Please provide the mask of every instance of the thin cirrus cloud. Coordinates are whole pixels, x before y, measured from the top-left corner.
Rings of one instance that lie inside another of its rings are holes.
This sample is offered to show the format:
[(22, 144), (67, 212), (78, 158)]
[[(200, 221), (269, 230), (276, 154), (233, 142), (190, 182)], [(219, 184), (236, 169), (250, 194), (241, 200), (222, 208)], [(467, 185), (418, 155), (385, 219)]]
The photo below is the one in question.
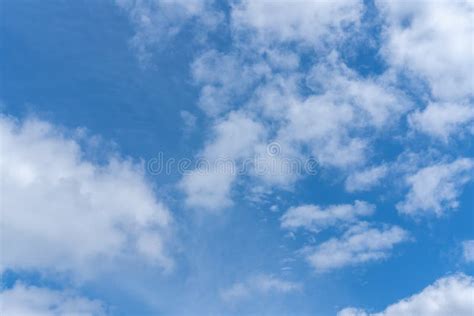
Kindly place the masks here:
[(117, 6), (123, 10), (128, 16), (134, 27), (135, 33), (130, 42), (130, 44), (136, 54), (138, 59), (142, 66), (149, 66), (154, 50), (159, 49), (160, 43), (162, 47), (165, 42), (178, 35), (186, 25), (193, 25), (195, 29), (199, 30), (198, 35), (203, 36), (208, 32), (214, 30), (223, 19), (223, 13), (216, 11), (212, 8), (213, 1), (190, 1), (176, 0), (172, 1), (168, 0), (149, 1), (115, 0)]
[(469, 262), (474, 262), (474, 240), (467, 240), (462, 243), (463, 257), (466, 262), (471, 263)]
[(357, 200), (352, 204), (331, 205), (326, 207), (322, 207), (315, 205), (304, 205), (289, 208), (285, 214), (280, 219), (282, 229), (295, 229), (302, 228), (314, 232), (318, 232), (332, 226), (341, 226), (344, 224), (353, 223), (359, 220), (360, 217), (366, 217), (372, 215), (375, 210), (375, 206), (366, 202)]
[(225, 289), (221, 290), (220, 295), (221, 299), (228, 304), (236, 304), (256, 296), (261, 296), (279, 294), (285, 294), (302, 290), (302, 284), (286, 280), (270, 275), (262, 274), (257, 274), (259, 275), (252, 276), (241, 282), (237, 282)]

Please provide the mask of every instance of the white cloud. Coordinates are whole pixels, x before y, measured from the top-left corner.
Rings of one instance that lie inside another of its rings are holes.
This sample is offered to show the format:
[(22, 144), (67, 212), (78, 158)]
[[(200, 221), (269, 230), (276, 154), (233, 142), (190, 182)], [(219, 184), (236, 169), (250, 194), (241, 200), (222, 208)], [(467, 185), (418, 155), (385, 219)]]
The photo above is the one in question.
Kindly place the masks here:
[(442, 163), (436, 164), (420, 169), (414, 174), (407, 176), (406, 181), (410, 188), (405, 200), (397, 204), (397, 209), (402, 213), (414, 216), (433, 213), (437, 216), (441, 216), (451, 209), (456, 209), (459, 204), (458, 198), (462, 191), (462, 186), (472, 179), (472, 171), (474, 168), (474, 163), (472, 159), (466, 158), (460, 158), (450, 163)]
[(363, 127), (370, 126), (378, 128), (387, 128), (397, 122), (400, 115), (410, 109), (412, 105), (410, 101), (399, 91), (390, 84), (389, 80), (385, 76), (373, 77), (363, 77), (353, 70), (347, 67), (336, 52), (332, 52), (324, 62), (315, 65), (307, 76), (306, 83), (317, 94), (322, 92), (335, 104), (344, 104), (351, 105), (357, 112), (357, 116), (354, 116), (354, 123)]
[[(331, 100), (324, 96), (313, 96), (299, 103), (294, 103), (287, 109), (286, 124), (279, 132), (279, 138), (284, 142), (299, 144), (308, 144), (313, 148), (313, 152), (317, 158), (319, 163), (326, 165), (346, 166), (363, 160), (363, 153), (365, 146), (364, 141), (357, 139), (349, 139), (345, 134), (347, 126), (353, 121), (354, 113), (352, 107), (346, 104), (340, 105), (335, 105)], [(344, 151), (349, 155), (339, 154)]]
[(372, 227), (367, 223), (362, 222), (350, 228), (339, 238), (333, 238), (314, 247), (310, 247), (303, 250), (308, 261), (317, 272), (325, 272), (349, 266), (359, 265), (363, 263), (382, 260), (388, 257), (394, 245), (402, 242), (408, 240), (408, 233), (404, 230), (397, 226), (387, 226), (379, 229)]
[(197, 57), (191, 66), (191, 70), (193, 77), (195, 83), (201, 86), (201, 91), (198, 104), (203, 111), (211, 117), (220, 115), (238, 105), (235, 99), (246, 93), (255, 83), (259, 79), (269, 73), (270, 69), (266, 65), (259, 63), (251, 64), (247, 63), (240, 59), (240, 56), (233, 54), (224, 54), (214, 50), (210, 50)]
[(43, 288), (16, 283), (13, 288), (0, 291), (0, 308), (2, 315), (17, 316), (45, 316), (49, 315), (94, 316), (106, 315), (105, 307), (100, 301), (92, 300), (76, 295), (72, 292), (52, 290), (47, 288)]
[(285, 42), (302, 42), (309, 45), (317, 45), (324, 41), (336, 40), (343, 36), (343, 28), (358, 26), (363, 8), (363, 2), (358, 0), (342, 1), (271, 1), (267, 0), (259, 1), (244, 0), (233, 6), (231, 14), (234, 32), (254, 32), (258, 43)]
[[(363, 78), (343, 64), (336, 52), (329, 55), (307, 74), (301, 73), (294, 69), (295, 61), (283, 66), (281, 62), (274, 62), (269, 53), (266, 59), (257, 58), (244, 49), (230, 54), (208, 51), (195, 60), (192, 67), (194, 80), (202, 87), (199, 104), (204, 111), (218, 122), (217, 127), (227, 121), (231, 122), (236, 113), (245, 113), (264, 132), (258, 131), (258, 140), (246, 141), (254, 128), (241, 128), (234, 133), (244, 140), (228, 137), (214, 127), (214, 138), (204, 147), (203, 156), (208, 158), (224, 154), (235, 160), (257, 156), (267, 158), (259, 161), (259, 166), (273, 172), (259, 172), (251, 168), (251, 175), (263, 184), (271, 187), (288, 188), (305, 174), (288, 168), (288, 161), (304, 163), (311, 157), (322, 167), (336, 168), (347, 172), (350, 168), (364, 166), (371, 153), (372, 135), (365, 132), (389, 127), (397, 122), (398, 118), (412, 106), (401, 93), (380, 78)], [(229, 193), (237, 177), (228, 173), (221, 173), (222, 179), (218, 179), (219, 172), (210, 167), (209, 181), (194, 172), (183, 179), (181, 186), (188, 194), (188, 204), (222, 207), (230, 205)], [(281, 149), (278, 156), (265, 157), (268, 142), (277, 143)], [(304, 82), (314, 93), (303, 95), (300, 87)], [(235, 108), (227, 120), (220, 118), (228, 111)], [(228, 146), (240, 146), (238, 150), (227, 150)], [(271, 49), (272, 53), (283, 53), (277, 49)], [(374, 170), (381, 176), (383, 169)], [(218, 180), (220, 185), (217, 190), (215, 184)]]
[(451, 1), (447, 0), (431, 1), (427, 0), (410, 2), (378, 0), (377, 5), (386, 19), (385, 38), (382, 51), (392, 66), (402, 70), (406, 70), (427, 81), (430, 86), (433, 96), (442, 100), (451, 101), (467, 98), (473, 95), (474, 87), (474, 55), (472, 51), (472, 44), (474, 40), (474, 5), (470, 0)]
[(474, 240), (467, 240), (462, 243), (463, 251), (463, 256), (465, 261), (468, 262), (474, 262)]
[(357, 171), (349, 175), (345, 182), (345, 187), (348, 192), (362, 191), (366, 191), (370, 189), (379, 184), (381, 180), (385, 177), (388, 171), (388, 167), (385, 165), (381, 165), (366, 169), (361, 171)]
[(183, 122), (183, 129), (184, 133), (189, 133), (191, 132), (195, 129), (197, 121), (197, 117), (193, 114), (187, 111), (183, 111), (180, 111), (180, 115)]
[(283, 294), (301, 290), (303, 286), (299, 283), (288, 281), (269, 275), (263, 274), (248, 278), (248, 279), (243, 282), (236, 283), (220, 292), (221, 299), (228, 303), (235, 303), (256, 296), (276, 294)]
[(236, 180), (236, 176), (234, 172), (224, 169), (224, 170), (217, 168), (209, 168), (205, 169), (194, 170), (184, 176), (179, 185), (186, 195), (185, 202), (188, 207), (214, 212), (221, 210), (232, 205), (233, 203), (230, 195), (232, 183)]
[(64, 136), (61, 130), (48, 123), (33, 119), (18, 123), (9, 118), (0, 117), (0, 138), (2, 146), (0, 165), (2, 208), (1, 224), (2, 228), (2, 269), (36, 269), (48, 271), (70, 271), (77, 275), (87, 274), (97, 268), (96, 263), (128, 255), (139, 256), (166, 269), (171, 269), (173, 262), (164, 248), (170, 237), (172, 218), (168, 208), (157, 200), (150, 184), (145, 180), (142, 167), (114, 153), (103, 163), (99, 164), (85, 158), (85, 154), (77, 140)]
[[(364, 164), (369, 156), (372, 136), (361, 136), (363, 131), (387, 129), (396, 124), (400, 116), (410, 108), (411, 104), (401, 93), (381, 79), (363, 78), (346, 66), (340, 59), (337, 53), (332, 53), (322, 62), (316, 65), (306, 77), (306, 85), (315, 92), (307, 96), (301, 96), (297, 89), (283, 90), (285, 94), (279, 94), (267, 89), (266, 93), (276, 95), (270, 100), (283, 104), (282, 108), (272, 106), (279, 114), (278, 119), (281, 123), (281, 127), (278, 133), (279, 141), (310, 148), (312, 154), (322, 166), (345, 169)], [(263, 105), (268, 104), (268, 99), (263, 98)], [(278, 91), (279, 87), (273, 88)]]
[(253, 154), (255, 145), (260, 143), (266, 134), (263, 125), (246, 114), (242, 112), (233, 112), (228, 115), (228, 117), (218, 122), (213, 126), (214, 138), (206, 146), (203, 151), (203, 156), (209, 159), (224, 158), (234, 158), (239, 159)]
[(364, 139), (348, 136), (350, 129), (353, 125), (355, 113), (353, 108), (347, 104), (335, 104), (330, 96), (325, 95), (319, 96), (313, 95), (304, 100), (289, 103), (289, 106), (285, 110), (282, 120), (282, 125), (278, 132), (276, 141), (284, 146), (293, 147), (298, 152), (301, 148), (306, 146), (310, 149), (312, 154), (321, 166), (330, 167), (345, 168), (363, 163), (366, 158), (367, 143)]
[(356, 308), (350, 307), (346, 308), (345, 308), (337, 313), (337, 316), (370, 316), (364, 310)]
[(227, 118), (215, 124), (213, 130), (215, 138), (206, 145), (200, 156), (204, 166), (193, 171), (185, 175), (180, 182), (180, 187), (186, 194), (186, 198), (185, 203), (191, 207), (213, 211), (219, 210), (232, 204), (230, 196), (231, 187), (237, 176), (237, 169), (239, 160), (253, 155), (256, 146), (260, 143), (265, 131), (261, 125), (242, 113), (231, 113)]
[(466, 104), (444, 103), (431, 103), (422, 111), (417, 111), (409, 115), (409, 121), (412, 127), (433, 137), (438, 138), (446, 142), (451, 136), (461, 134), (466, 128), (472, 132), (474, 132), (474, 107)]
[[(304, 161), (310, 158), (315, 159), (322, 168), (334, 168), (344, 172), (356, 167), (360, 168), (369, 160), (372, 153), (372, 142), (380, 130), (395, 126), (402, 115), (412, 107), (412, 103), (383, 76), (363, 77), (345, 65), (337, 52), (332, 52), (319, 58), (314, 66), (304, 70), (300, 69), (299, 56), (287, 49), (288, 42), (296, 42), (318, 46), (330, 38), (327, 34), (335, 35), (330, 40), (342, 41), (344, 32), (350, 32), (344, 26), (358, 24), (363, 7), (363, 1), (300, 2), (242, 1), (231, 6), (232, 27), (232, 49), (228, 54), (210, 50), (196, 58), (191, 68), (195, 83), (201, 87), (199, 105), (207, 115), (218, 120), (230, 111), (240, 111), (252, 114), (255, 121), (263, 127), (271, 138), (259, 145), (251, 144), (247, 151), (264, 152), (266, 143), (275, 142), (282, 148), (280, 155), (266, 160), (264, 166), (273, 165), (283, 170), (286, 160)], [(303, 176), (295, 172), (265, 173), (251, 173), (266, 186), (288, 188)], [(235, 178), (225, 174), (228, 183), (234, 182)], [(222, 191), (230, 191), (226, 184)]]
[[(134, 37), (131, 40), (131, 45), (136, 51), (139, 61), (145, 66), (152, 55), (151, 50), (177, 34), (187, 25), (195, 24), (197, 30), (204, 34), (208, 31), (215, 29), (222, 20), (223, 16), (221, 12), (214, 10), (212, 0), (201, 0), (197, 1), (179, 0), (157, 0), (153, 1), (139, 0), (115, 0), (116, 4), (128, 14), (131, 22), (135, 29)], [(196, 36), (204, 36), (201, 34), (196, 34)]]
[(368, 313), (363, 310), (354, 308), (347, 308), (339, 312), (337, 316), (397, 316), (401, 315), (412, 316), (418, 315), (429, 316), (444, 316), (448, 315), (465, 316), (472, 316), (474, 312), (474, 279), (470, 276), (459, 274), (442, 278), (424, 289), (419, 293), (407, 298), (387, 307), (383, 312), (375, 313)]
[(340, 226), (344, 224), (357, 222), (359, 217), (372, 215), (375, 210), (375, 206), (363, 201), (355, 201), (353, 205), (349, 204), (330, 205), (324, 208), (316, 205), (305, 205), (289, 208), (285, 214), (280, 219), (282, 228), (291, 229), (304, 228), (311, 231), (318, 232), (326, 228), (334, 226)]
[(278, 49), (272, 48), (274, 49), (269, 49), (265, 50), (265, 54), (268, 59), (268, 61), (272, 68), (280, 70), (296, 70), (300, 63), (300, 59), (298, 55), (293, 52), (282, 49)]

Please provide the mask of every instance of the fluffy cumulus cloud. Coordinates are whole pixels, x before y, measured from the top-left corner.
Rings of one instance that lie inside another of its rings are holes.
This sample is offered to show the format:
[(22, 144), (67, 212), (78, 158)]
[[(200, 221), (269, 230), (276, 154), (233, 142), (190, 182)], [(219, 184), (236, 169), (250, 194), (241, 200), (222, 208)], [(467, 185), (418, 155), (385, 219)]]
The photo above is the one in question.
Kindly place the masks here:
[(375, 261), (379, 261), (389, 257), (392, 249), (395, 245), (408, 240), (409, 236), (407, 232), (398, 226), (385, 226), (380, 228), (374, 227), (365, 222), (361, 222), (347, 230), (341, 237), (336, 238), (332, 238), (314, 247), (310, 247), (303, 250), (309, 263), (312, 265), (317, 272), (328, 272), (335, 269), (339, 269), (348, 266), (353, 266)]
[(257, 296), (266, 295), (283, 294), (298, 291), (302, 289), (302, 284), (281, 279), (274, 276), (264, 274), (260, 274), (249, 278), (242, 282), (238, 282), (225, 289), (221, 290), (220, 296), (223, 301), (230, 304), (234, 304), (247, 299)]
[(389, 1), (381, 0), (376, 2), (385, 23), (383, 35), (382, 53), (395, 72), (401, 73), (420, 82), (428, 87), (427, 106), (422, 110), (417, 110), (409, 116), (409, 124), (416, 130), (446, 142), (451, 138), (466, 134), (472, 134), (474, 115), (472, 100), (474, 89), (474, 56), (472, 52), (472, 43), (474, 39), (474, 26), (471, 21), (474, 17), (474, 6), (472, 2), (467, 0), (453, 1), (444, 0), (440, 1), (418, 1), (408, 4), (397, 1)]
[(0, 292), (0, 303), (2, 314), (12, 316), (34, 316), (57, 315), (86, 316), (97, 316), (106, 315), (106, 310), (104, 304), (99, 301), (86, 298), (76, 295), (72, 292), (53, 290), (46, 288), (25, 285), (17, 282), (13, 287)]
[(351, 223), (358, 221), (359, 217), (368, 216), (372, 215), (375, 210), (375, 206), (369, 203), (362, 201), (355, 201), (354, 204), (347, 204), (331, 205), (327, 207), (322, 207), (315, 205), (305, 205), (289, 208), (285, 214), (281, 218), (281, 227), (287, 229), (292, 229), (303, 228), (314, 232), (318, 232), (323, 229), (333, 226), (340, 226), (344, 224)]
[[(199, 107), (212, 119), (220, 122), (234, 112), (244, 113), (261, 126), (263, 138), (259, 144), (249, 143), (244, 152), (255, 154), (261, 153), (265, 143), (277, 143), (282, 150), (279, 156), (270, 160), (273, 165), (282, 165), (285, 160), (316, 159), (320, 167), (336, 169), (347, 174), (351, 168), (363, 169), (373, 153), (373, 144), (380, 132), (397, 126), (403, 115), (413, 108), (413, 104), (387, 75), (362, 76), (347, 66), (335, 48), (346, 40), (356, 26), (360, 25), (364, 10), (363, 1), (318, 1), (314, 2), (266, 1), (242, 1), (233, 3), (230, 7), (230, 48), (224, 52), (212, 49), (199, 54), (191, 66), (191, 72), (194, 82), (200, 88)], [(376, 185), (386, 170), (382, 167), (351, 177), (348, 181), (348, 191), (366, 190)], [(278, 174), (250, 173), (262, 183), (269, 187), (289, 188), (302, 174), (285, 172)], [(223, 208), (232, 204), (228, 194), (237, 178), (224, 173), (219, 193), (208, 198), (210, 208), (218, 203)], [(200, 176), (194, 174), (184, 178), (181, 186), (191, 201), (197, 196), (192, 192), (208, 191), (212, 184), (202, 181)], [(307, 47), (318, 50), (321, 56), (306, 68), (300, 67), (301, 57), (308, 53)], [(223, 137), (214, 137), (214, 141), (219, 142)], [(212, 170), (210, 177), (219, 178)], [(234, 159), (242, 159), (241, 153)], [(248, 133), (242, 128), (244, 136)], [(212, 141), (205, 146), (212, 146)], [(186, 185), (188, 181), (195, 184)]]
[[(226, 54), (210, 51), (196, 59), (192, 69), (196, 83), (202, 87), (199, 105), (220, 123), (229, 115), (225, 113), (233, 108), (230, 117), (236, 113), (252, 117), (262, 130), (261, 143), (247, 142), (249, 147), (241, 150), (235, 160), (243, 157), (242, 153), (260, 154), (265, 143), (277, 143), (281, 151), (269, 163), (282, 165), (285, 161), (306, 160), (313, 157), (321, 167), (347, 170), (352, 167), (363, 166), (371, 154), (373, 141), (378, 133), (369, 133), (394, 126), (402, 115), (413, 106), (403, 94), (382, 78), (363, 78), (344, 64), (337, 53), (333, 52), (307, 72), (282, 70), (273, 64), (269, 58), (257, 59), (245, 52)], [(279, 174), (261, 173), (257, 178), (270, 186), (287, 187), (300, 178), (300, 174), (283, 172)], [(375, 178), (377, 172), (381, 177), (383, 168), (368, 176)], [(367, 187), (375, 183), (377, 178), (363, 184)], [(301, 94), (302, 85), (311, 93)], [(214, 137), (214, 142), (222, 142), (223, 137)], [(240, 129), (245, 140), (247, 129)], [(211, 142), (207, 146), (219, 147)]]
[(413, 216), (432, 214), (439, 216), (444, 215), (448, 210), (456, 209), (459, 205), (458, 199), (464, 185), (472, 179), (472, 172), (474, 168), (474, 163), (472, 159), (466, 158), (459, 158), (450, 163), (441, 163), (435, 164), (425, 167), (406, 177), (406, 182), (409, 186), (409, 190), (404, 201), (397, 204), (397, 208), (401, 213)]
[(471, 97), (474, 90), (474, 75), (472, 71), (474, 67), (474, 56), (472, 52), (472, 43), (474, 39), (474, 26), (472, 22), (474, 15), (474, 5), (470, 0), (451, 1), (447, 0), (437, 1), (422, 0), (408, 3), (399, 1), (380, 0), (376, 2), (386, 22), (383, 52), (390, 64), (402, 71), (407, 71), (427, 82), (435, 99), (456, 101)]
[(409, 116), (409, 121), (413, 128), (433, 137), (438, 138), (445, 142), (447, 142), (451, 136), (458, 136), (466, 132), (472, 134), (474, 131), (474, 106), (468, 104), (452, 103), (431, 103), (422, 111), (416, 111)]
[(63, 131), (44, 121), (29, 119), (21, 123), (7, 117), (0, 117), (0, 138), (2, 146), (2, 154), (0, 158), (0, 176), (2, 180), (2, 215), (0, 219), (2, 228), (2, 269), (29, 269), (43, 271), (71, 272), (76, 275), (84, 275), (98, 268), (95, 264), (100, 261), (104, 266), (107, 261), (130, 255), (136, 256), (165, 269), (170, 269), (174, 263), (167, 253), (166, 244), (170, 241), (172, 218), (169, 209), (156, 198), (152, 187), (145, 178), (141, 166), (114, 153), (103, 164), (88, 160), (78, 140), (64, 135)]
[(354, 124), (379, 128), (386, 128), (395, 123), (400, 116), (412, 107), (411, 102), (405, 97), (403, 93), (395, 88), (392, 84), (389, 79), (384, 76), (362, 77), (355, 71), (348, 67), (337, 53), (333, 51), (327, 57), (324, 61), (315, 65), (306, 76), (306, 84), (317, 94), (324, 94), (336, 104), (345, 104), (350, 105), (358, 112)]
[(300, 90), (302, 82), (298, 80), (298, 75), (291, 76), (271, 82), (260, 87), (250, 105), (258, 111), (262, 111), (265, 117), (273, 121), (274, 126), (278, 127), (276, 140), (280, 143), (287, 144), (299, 151), (304, 147), (308, 147), (321, 166), (347, 168), (363, 164), (370, 154), (370, 144), (372, 140), (365, 132), (387, 128), (397, 122), (399, 117), (411, 107), (411, 103), (396, 89), (380, 78), (363, 78), (346, 66), (337, 53), (333, 52), (313, 67), (306, 74), (300, 74), (305, 86), (310, 89), (311, 93), (303, 95)]
[(367, 316), (371, 315), (376, 316), (419, 315), (430, 316), (443, 316), (447, 315), (468, 316), (474, 314), (474, 279), (470, 276), (460, 274), (442, 278), (438, 280), (433, 284), (427, 287), (420, 292), (387, 307), (384, 311), (376, 313), (370, 313), (361, 309), (353, 308), (346, 308), (339, 312), (337, 316)]

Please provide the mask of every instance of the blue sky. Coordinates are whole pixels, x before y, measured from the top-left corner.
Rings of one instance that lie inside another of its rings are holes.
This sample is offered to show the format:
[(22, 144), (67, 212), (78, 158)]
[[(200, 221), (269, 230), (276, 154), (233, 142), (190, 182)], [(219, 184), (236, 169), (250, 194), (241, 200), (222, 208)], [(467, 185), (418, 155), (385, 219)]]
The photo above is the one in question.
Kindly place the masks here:
[[(384, 1), (153, 1), (3, 1), (1, 5), (0, 52), (1, 74), (0, 97), (2, 270), (1, 309), (7, 315), (473, 315), (474, 309), (473, 132), (474, 7), (470, 1), (419, 1), (411, 3)], [(169, 172), (153, 168), (166, 163), (171, 165)], [(237, 169), (221, 169), (222, 159)], [(285, 169), (289, 161), (296, 169)]]

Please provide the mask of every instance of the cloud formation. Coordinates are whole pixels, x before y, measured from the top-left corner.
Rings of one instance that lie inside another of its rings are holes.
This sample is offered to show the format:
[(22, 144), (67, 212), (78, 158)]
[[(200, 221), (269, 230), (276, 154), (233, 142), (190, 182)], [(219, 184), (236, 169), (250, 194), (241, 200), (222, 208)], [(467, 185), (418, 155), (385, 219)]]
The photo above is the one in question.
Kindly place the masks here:
[(339, 312), (337, 316), (388, 316), (411, 315), (438, 316), (452, 315), (463, 316), (471, 316), (474, 310), (474, 279), (470, 276), (460, 274), (442, 278), (438, 280), (433, 284), (427, 287), (420, 292), (391, 305), (387, 307), (384, 311), (376, 313), (370, 313), (361, 309), (353, 308), (346, 308)]
[(187, 26), (192, 26), (200, 31), (196, 36), (202, 36), (208, 32), (214, 30), (223, 18), (222, 13), (212, 9), (213, 0), (190, 1), (184, 0), (159, 0), (155, 1), (139, 0), (115, 0), (117, 6), (126, 12), (135, 31), (134, 35), (130, 42), (131, 46), (136, 52), (139, 61), (143, 66), (148, 65), (155, 49), (159, 49), (159, 45), (163, 45), (163, 43), (180, 33)]
[(459, 158), (450, 163), (438, 163), (420, 169), (413, 174), (407, 176), (406, 180), (409, 190), (404, 200), (396, 205), (399, 212), (407, 215), (414, 216), (434, 214), (439, 217), (445, 214), (450, 210), (458, 208), (459, 204), (458, 198), (462, 191), (463, 186), (472, 179), (472, 171), (474, 168), (474, 163), (472, 159), (468, 158)]
[(124, 256), (137, 256), (164, 269), (172, 269), (173, 263), (166, 247), (170, 237), (172, 221), (171, 213), (165, 205), (156, 199), (152, 186), (145, 178), (142, 167), (128, 159), (122, 158), (116, 153), (111, 153), (103, 164), (87, 159), (79, 141), (65, 135), (64, 131), (46, 122), (31, 118), (20, 122), (8, 117), (0, 117), (0, 137), (3, 152), (0, 158), (0, 176), (2, 180), (2, 264), (1, 269), (28, 269), (42, 271), (70, 272), (77, 276), (86, 275), (98, 269), (96, 263), (119, 259)]
[(322, 41), (327, 41), (344, 36), (344, 28), (356, 27), (359, 23), (364, 4), (360, 0), (340, 1), (316, 1), (312, 2), (300, 1), (256, 1), (244, 0), (234, 5), (232, 9), (232, 25), (236, 33), (245, 32), (252, 32), (258, 44), (263, 45), (274, 42), (280, 43), (291, 42), (302, 42), (307, 45), (316, 46)]
[(380, 228), (372, 227), (369, 223), (362, 222), (347, 230), (340, 238), (334, 237), (314, 247), (309, 247), (303, 250), (307, 260), (316, 271), (322, 273), (349, 266), (354, 266), (370, 262), (379, 261), (389, 257), (392, 249), (395, 245), (408, 240), (409, 236), (408, 232), (397, 226), (385, 226)]
[(432, 96), (438, 101), (460, 101), (473, 95), (474, 87), (474, 75), (472, 71), (474, 67), (474, 56), (472, 52), (472, 43), (474, 39), (474, 26), (472, 22), (474, 11), (474, 6), (472, 2), (467, 0), (455, 1), (444, 0), (440, 1), (419, 1), (408, 3), (397, 1), (380, 0), (375, 2), (383, 15), (385, 24), (384, 39), (382, 51), (389, 63), (398, 70), (405, 71), (427, 82), (430, 88)]
[(359, 171), (357, 171), (349, 175), (345, 182), (345, 187), (348, 192), (366, 191), (369, 190), (380, 183), (380, 182), (387, 174), (390, 168), (386, 165), (381, 165), (372, 167)]
[(47, 315), (96, 316), (106, 315), (106, 309), (103, 303), (97, 300), (92, 300), (77, 295), (72, 292), (53, 290), (46, 288), (25, 285), (17, 282), (12, 288), (0, 291), (0, 302), (2, 314), (12, 316), (43, 316)]
[(221, 298), (224, 302), (232, 304), (243, 300), (262, 295), (279, 294), (283, 294), (301, 290), (303, 286), (299, 283), (288, 281), (269, 275), (263, 274), (258, 274), (260, 275), (253, 276), (242, 282), (238, 282), (223, 290), (220, 293)]
[(305, 205), (289, 208), (285, 214), (280, 219), (282, 228), (287, 229), (295, 229), (302, 228), (314, 232), (318, 232), (326, 228), (333, 226), (340, 226), (358, 221), (360, 217), (369, 216), (373, 214), (375, 210), (375, 206), (366, 202), (356, 200), (353, 205), (349, 204), (331, 205), (326, 207), (322, 207), (315, 205)]

